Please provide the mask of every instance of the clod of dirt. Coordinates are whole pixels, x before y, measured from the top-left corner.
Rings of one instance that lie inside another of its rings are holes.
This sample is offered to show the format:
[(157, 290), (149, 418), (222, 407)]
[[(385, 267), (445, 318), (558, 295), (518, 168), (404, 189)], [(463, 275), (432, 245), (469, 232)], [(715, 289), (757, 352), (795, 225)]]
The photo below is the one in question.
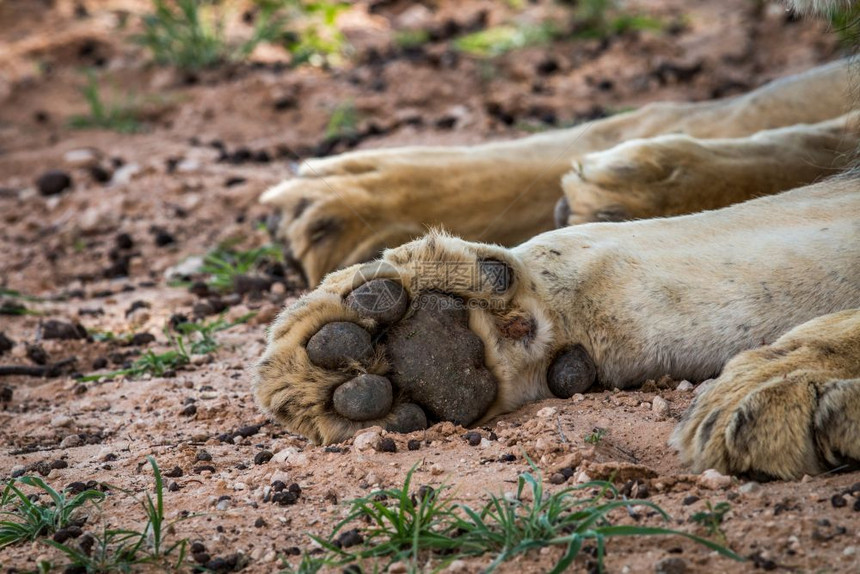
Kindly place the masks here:
[(416, 310), (412, 316), (394, 326), (388, 335), (387, 351), (393, 365), (392, 382), (401, 389), (415, 402), (421, 405), (435, 418), (466, 426), (483, 415), (495, 399), (497, 388), (494, 378), (483, 364), (483, 341), (468, 328), (468, 312), (460, 299), (449, 295), (428, 293), (418, 297)]
[(212, 455), (207, 451), (202, 449), (197, 452), (195, 457), (196, 461), (203, 462), (209, 462), (213, 460)]
[(72, 180), (69, 174), (60, 170), (49, 170), (40, 175), (36, 182), (39, 193), (43, 196), (50, 196), (57, 195), (61, 193), (72, 186)]
[(88, 336), (86, 329), (78, 323), (74, 324), (56, 320), (48, 320), (42, 326), (42, 339), (57, 339), (61, 340), (76, 339), (84, 339)]
[(391, 384), (385, 377), (369, 374), (362, 374), (336, 388), (333, 397), (333, 405), (335, 410), (344, 417), (357, 421), (371, 420), (383, 417), (391, 408), (393, 400), (393, 392)]
[(171, 478), (177, 478), (182, 477), (184, 473), (181, 467), (175, 465), (174, 468), (165, 472), (164, 476)]
[(8, 403), (12, 401), (14, 392), (13, 388), (8, 386), (0, 387), (0, 403)]
[(480, 433), (473, 431), (471, 431), (464, 434), (463, 437), (468, 443), (471, 446), (477, 446), (481, 443), (482, 437)]
[(407, 449), (410, 451), (416, 451), (420, 449), (421, 445), (421, 441), (414, 439), (410, 439), (407, 444)]
[(129, 346), (142, 346), (150, 344), (156, 340), (155, 336), (150, 333), (146, 332), (142, 332), (134, 334), (129, 342)]
[(254, 465), (261, 465), (266, 463), (270, 461), (274, 455), (271, 451), (265, 450), (255, 453), (254, 460)]
[(67, 540), (80, 537), (83, 533), (81, 528), (76, 525), (71, 525), (60, 529), (55, 532), (52, 538), (55, 542), (62, 544), (66, 542)]
[(370, 333), (352, 322), (333, 322), (325, 325), (317, 333), (311, 337), (306, 346), (308, 356), (312, 363), (320, 367), (330, 369), (337, 369), (347, 367), (353, 362), (365, 362), (372, 356), (373, 352)]
[(577, 345), (560, 352), (554, 359), (547, 373), (547, 383), (550, 390), (554, 395), (560, 398), (569, 398), (575, 394), (584, 392), (590, 388), (596, 380), (597, 372), (593, 361), (581, 345)]
[(238, 275), (233, 278), (233, 288), (236, 293), (243, 296), (245, 295), (260, 296), (261, 294), (270, 290), (274, 282), (274, 278), (265, 276)]
[(179, 412), (183, 416), (193, 416), (197, 413), (197, 409), (195, 405), (191, 404), (186, 406)]
[(38, 365), (46, 365), (49, 361), (49, 357), (47, 353), (41, 345), (28, 343), (26, 346), (26, 356), (34, 363)]
[(13, 340), (6, 336), (4, 332), (0, 332), (0, 355), (6, 352), (11, 350), (15, 344)]
[(388, 326), (399, 320), (406, 312), (408, 304), (408, 296), (404, 288), (396, 281), (385, 279), (374, 279), (358, 287), (347, 296), (345, 301), (347, 306), (356, 310), (362, 317), (374, 319), (382, 326)]
[(173, 244), (177, 241), (174, 236), (165, 230), (161, 229), (157, 229), (154, 234), (155, 236), (154, 241), (156, 246), (161, 247)]
[(397, 451), (396, 444), (392, 438), (388, 437), (382, 437), (378, 442), (376, 446), (376, 450), (380, 452), (386, 452), (393, 453)]
[(364, 538), (357, 529), (351, 529), (340, 534), (333, 544), (339, 548), (347, 548), (361, 544), (364, 542)]
[(125, 232), (120, 232), (115, 238), (115, 243), (117, 248), (124, 250), (128, 250), (134, 248), (134, 241), (131, 235)]

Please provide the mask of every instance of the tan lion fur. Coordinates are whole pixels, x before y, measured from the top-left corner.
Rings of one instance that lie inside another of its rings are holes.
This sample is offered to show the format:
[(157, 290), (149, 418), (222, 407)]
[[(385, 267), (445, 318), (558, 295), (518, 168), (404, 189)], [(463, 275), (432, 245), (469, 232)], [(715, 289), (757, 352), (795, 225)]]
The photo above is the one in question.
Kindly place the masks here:
[[(690, 165), (720, 155), (721, 146), (730, 148), (733, 157), (766, 154), (769, 145), (780, 152), (769, 160), (768, 173), (786, 173), (755, 195), (778, 192), (832, 174), (856, 134), (839, 135), (849, 119), (835, 120), (851, 111), (850, 74), (848, 61), (839, 61), (799, 75), (775, 81), (747, 94), (722, 100), (697, 103), (653, 103), (638, 110), (570, 128), (508, 142), (452, 148), (413, 147), (355, 152), (305, 163), (297, 177), (272, 187), (260, 199), (284, 214), (277, 235), (297, 260), (312, 288), (331, 270), (376, 258), (382, 250), (423, 235), (429, 228), (440, 227), (463, 239), (512, 246), (554, 227), (553, 207), (562, 195), (562, 178), (569, 173), (564, 189), (572, 206), (578, 205), (571, 166), (579, 165), (588, 154), (621, 145), (617, 152), (607, 152), (615, 163), (652, 163), (671, 160)], [(595, 211), (578, 211), (576, 222), (599, 220), (601, 205), (629, 202), (632, 217), (688, 213), (727, 205), (754, 196), (749, 193), (758, 179), (753, 170), (737, 168), (722, 172), (719, 185), (700, 188), (694, 178), (689, 189), (665, 188), (665, 194), (637, 194), (635, 189), (624, 199), (616, 191), (594, 201)], [(622, 143), (663, 134), (681, 134), (700, 140), (731, 137), (737, 141), (710, 144), (689, 139), (675, 140), (671, 156), (662, 155), (669, 143), (656, 139), (654, 153), (649, 153), (649, 139), (634, 145)], [(816, 139), (835, 147), (809, 152)], [(675, 201), (683, 196), (682, 209)], [(586, 195), (595, 195), (593, 186)]]

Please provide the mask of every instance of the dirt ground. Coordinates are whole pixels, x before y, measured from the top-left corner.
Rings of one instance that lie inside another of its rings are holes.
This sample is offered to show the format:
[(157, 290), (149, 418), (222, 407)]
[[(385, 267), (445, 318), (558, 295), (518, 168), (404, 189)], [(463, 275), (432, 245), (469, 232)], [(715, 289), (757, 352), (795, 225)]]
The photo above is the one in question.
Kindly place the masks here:
[[(0, 328), (0, 478), (39, 474), (57, 488), (89, 480), (114, 485), (100, 516), (91, 516), (85, 528), (140, 526), (144, 512), (121, 488), (140, 495), (153, 489), (150, 454), (168, 474), (164, 505), (170, 519), (190, 514), (171, 535), (204, 545), (184, 562), (184, 570), (274, 572), (316, 548), (308, 534), (325, 536), (347, 513), (345, 501), (402, 484), (407, 471), (417, 464), (414, 485), (450, 485), (458, 500), (477, 507), (492, 493), (512, 492), (531, 458), (554, 491), (591, 479), (614, 478), (630, 497), (646, 497), (671, 514), (670, 528), (714, 537), (691, 516), (725, 500), (731, 506), (722, 525), (728, 546), (748, 561), (736, 563), (680, 537), (636, 537), (609, 541), (606, 562), (609, 572), (747, 572), (756, 569), (801, 572), (860, 572), (860, 472), (807, 477), (798, 482), (758, 484), (738, 477), (709, 480), (687, 473), (665, 442), (695, 391), (675, 381), (653, 381), (637, 392), (597, 392), (534, 404), (473, 432), (445, 423), (411, 435), (386, 435), (377, 429), (333, 448), (317, 447), (265, 420), (251, 398), (248, 369), (263, 352), (266, 325), (282, 305), (303, 293), (296, 276), (273, 263), (264, 287), (211, 292), (192, 275), (190, 288), (167, 278), (168, 269), (225, 243), (244, 250), (267, 244), (266, 212), (255, 200), (266, 187), (290, 176), (298, 161), (316, 155), (412, 143), (452, 144), (511, 138), (621, 111), (655, 100), (699, 100), (734, 94), (841, 56), (837, 35), (821, 22), (794, 19), (779, 6), (745, 0), (639, 0), (624, 5), (668, 23), (663, 31), (628, 32), (602, 40), (566, 40), (482, 60), (451, 48), (457, 35), (513, 18), (509, 4), (487, 0), (357, 1), (338, 21), (353, 50), (342, 67), (290, 66), (287, 52), (273, 48), (254, 51), (251, 61), (191, 75), (153, 64), (147, 51), (131, 41), (150, 2), (142, 0), (0, 0)], [(186, 318), (214, 321), (222, 309), (226, 320), (251, 319), (215, 334), (220, 347), (160, 376), (104, 377), (85, 382), (79, 377), (125, 367), (145, 353), (169, 350), (171, 327)], [(70, 129), (69, 119), (88, 110), (81, 92), (92, 66), (107, 97), (133, 95), (140, 103), (143, 133)], [(34, 571), (43, 559), (62, 571), (66, 562), (59, 552), (39, 541), (0, 549), (0, 564), (8, 571)], [(554, 548), (519, 556), (498, 571), (546, 572), (562, 553)], [(359, 118), (349, 137), (325, 137), (333, 113), (347, 102)], [(36, 182), (48, 170), (60, 170), (72, 179), (67, 189), (47, 196)], [(662, 525), (653, 513), (636, 508), (611, 515), (620, 524)], [(301, 486), (295, 505), (271, 503), (273, 481)], [(429, 43), (405, 49), (394, 40), (406, 29), (431, 31)], [(453, 561), (446, 572), (481, 572), (492, 556)], [(538, 20), (561, 8), (544, 1), (527, 3), (522, 17)], [(592, 571), (595, 563), (583, 553), (572, 570)], [(397, 451), (378, 447), (380, 433), (392, 439)]]

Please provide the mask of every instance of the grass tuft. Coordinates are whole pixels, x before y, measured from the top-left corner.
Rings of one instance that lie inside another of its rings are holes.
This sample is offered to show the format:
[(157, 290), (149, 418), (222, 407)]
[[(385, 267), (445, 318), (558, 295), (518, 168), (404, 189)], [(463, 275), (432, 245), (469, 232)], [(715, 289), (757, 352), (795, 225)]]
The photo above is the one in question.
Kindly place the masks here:
[[(102, 501), (105, 496), (102, 492), (91, 490), (81, 492), (70, 499), (50, 486), (39, 477), (23, 477), (8, 480), (0, 500), (0, 515), (10, 519), (0, 521), (0, 548), (15, 543), (34, 540), (40, 536), (50, 535), (70, 525), (78, 511), (90, 501)], [(36, 488), (48, 495), (51, 501), (51, 505), (41, 505), (37, 499), (32, 499), (16, 486), (16, 483)]]
[[(315, 572), (321, 569), (356, 564), (351, 568), (361, 571), (363, 561), (371, 561), (373, 569), (379, 569), (379, 559), (387, 560), (382, 570), (395, 561), (404, 561), (414, 570), (420, 570), (433, 559), (445, 564), (460, 557), (492, 555), (494, 561), (483, 571), (491, 572), (515, 556), (546, 547), (560, 547), (564, 550), (550, 572), (559, 574), (570, 567), (587, 542), (593, 542), (596, 548), (595, 557), (599, 571), (603, 571), (607, 540), (614, 537), (672, 535), (685, 537), (732, 559), (743, 560), (724, 545), (684, 532), (662, 527), (613, 524), (611, 518), (613, 511), (635, 505), (648, 506), (666, 522), (669, 514), (650, 501), (623, 499), (609, 482), (595, 481), (552, 493), (546, 492), (540, 473), (520, 473), (516, 495), (510, 498), (492, 495), (483, 507), (476, 510), (467, 505), (455, 503), (444, 485), (436, 490), (425, 486), (410, 494), (415, 466), (407, 474), (402, 487), (379, 491), (351, 502), (349, 515), (326, 538), (312, 537), (325, 551), (323, 555), (305, 556), (293, 572)], [(342, 547), (337, 534), (356, 522), (368, 524), (361, 531), (363, 543), (355, 549)], [(592, 496), (581, 496), (590, 491)]]
[(83, 94), (89, 106), (89, 114), (72, 116), (67, 124), (74, 129), (104, 129), (124, 133), (136, 133), (143, 130), (143, 125), (137, 119), (138, 113), (136, 107), (130, 102), (123, 104), (105, 100), (102, 95), (101, 89), (95, 74), (89, 72), (87, 85), (83, 89)]

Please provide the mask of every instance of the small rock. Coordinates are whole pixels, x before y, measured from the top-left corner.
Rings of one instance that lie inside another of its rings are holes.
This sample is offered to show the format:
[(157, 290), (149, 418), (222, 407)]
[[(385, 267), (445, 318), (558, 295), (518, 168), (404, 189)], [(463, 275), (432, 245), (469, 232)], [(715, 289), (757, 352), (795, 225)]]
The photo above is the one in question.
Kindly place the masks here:
[(835, 508), (842, 508), (847, 506), (847, 500), (843, 495), (839, 494), (835, 494), (830, 498), (831, 505)]
[(660, 417), (663, 418), (667, 418), (670, 413), (670, 407), (668, 401), (659, 396), (655, 396), (652, 401), (652, 411)]
[(274, 455), (271, 451), (264, 450), (257, 453), (254, 457), (254, 461), (255, 465), (260, 465), (264, 464), (268, 462), (272, 459)]
[(181, 467), (175, 465), (174, 468), (169, 470), (164, 473), (164, 476), (171, 478), (177, 478), (182, 477), (184, 473)]
[(471, 431), (466, 433), (463, 437), (468, 443), (471, 446), (476, 446), (480, 445), (482, 437), (480, 433), (473, 431)]
[(175, 237), (170, 233), (162, 229), (158, 229), (155, 233), (154, 241), (156, 246), (162, 247), (176, 243)]
[(56, 427), (67, 427), (72, 425), (74, 421), (73, 418), (67, 415), (57, 415), (51, 419), (51, 426)]
[(739, 491), (742, 494), (753, 494), (758, 492), (761, 490), (761, 486), (758, 482), (750, 481), (740, 486)]
[(81, 445), (83, 441), (78, 434), (69, 434), (63, 438), (60, 444), (60, 448), (64, 448), (63, 449), (76, 447)]
[(699, 501), (701, 499), (697, 496), (693, 495), (689, 495), (684, 498), (682, 502), (683, 506), (688, 506), (694, 504), (694, 503)]
[(42, 339), (56, 339), (60, 340), (77, 339), (85, 339), (87, 336), (87, 330), (81, 325), (55, 320), (48, 320), (42, 326)]
[(550, 483), (557, 485), (562, 484), (567, 481), (567, 477), (563, 474), (559, 472), (552, 474), (549, 479)]
[(690, 381), (684, 380), (680, 382), (676, 388), (676, 390), (683, 391), (690, 391), (694, 389), (694, 386)]
[(65, 163), (74, 168), (89, 168), (98, 165), (101, 153), (94, 149), (88, 148), (81, 148), (67, 151), (63, 157)]
[(684, 574), (687, 570), (687, 565), (685, 560), (679, 557), (669, 557), (658, 561), (655, 565), (655, 574)]
[(72, 180), (69, 174), (60, 170), (49, 170), (40, 175), (36, 182), (39, 193), (43, 196), (53, 196), (61, 193), (72, 186)]
[(197, 411), (197, 407), (194, 404), (190, 404), (186, 406), (179, 412), (183, 416), (192, 416), (196, 415)]
[(357, 529), (351, 529), (340, 534), (334, 544), (340, 548), (347, 548), (364, 543), (364, 539)]
[(373, 449), (379, 441), (380, 437), (379, 431), (365, 431), (355, 436), (353, 440), (353, 444), (356, 450), (359, 451)]
[(410, 451), (416, 451), (420, 449), (421, 445), (421, 441), (416, 439), (410, 439), (407, 444), (407, 449)]
[(719, 490), (727, 488), (732, 485), (732, 477), (724, 475), (713, 469), (708, 469), (701, 474), (697, 480), (697, 483), (700, 487), (712, 490)]
[(551, 418), (557, 414), (557, 409), (554, 407), (545, 407), (536, 412), (536, 416), (540, 418)]
[(397, 451), (396, 443), (392, 438), (388, 437), (382, 437), (376, 445), (376, 449), (380, 452), (386, 452), (393, 453)]
[(0, 332), (0, 355), (6, 352), (11, 350), (14, 346), (14, 341), (6, 336), (4, 332)]

